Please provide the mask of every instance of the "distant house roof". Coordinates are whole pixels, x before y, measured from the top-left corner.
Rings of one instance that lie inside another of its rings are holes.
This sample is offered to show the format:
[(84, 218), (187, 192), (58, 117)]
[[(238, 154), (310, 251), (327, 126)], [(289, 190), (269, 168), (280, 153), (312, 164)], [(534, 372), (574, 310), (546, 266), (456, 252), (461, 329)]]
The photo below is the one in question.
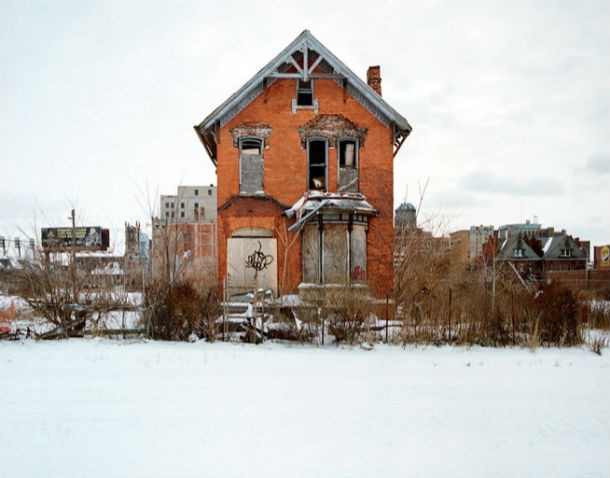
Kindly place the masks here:
[(531, 261), (538, 261), (543, 259), (528, 245), (526, 240), (519, 235), (512, 235), (504, 241), (498, 254), (497, 258), (501, 260), (513, 260), (517, 259)]
[[(345, 88), (350, 95), (384, 124), (393, 130), (395, 148), (399, 147), (412, 130), (408, 121), (395, 110), (379, 95), (311, 34), (308, 30), (304, 30), (301, 34), (239, 89), (212, 112), (194, 128), (211, 160), (216, 163), (217, 128), (222, 127), (226, 124), (265, 90), (271, 84), (278, 79), (287, 78), (299, 78), (305, 81), (318, 78), (332, 79)], [(303, 66), (311, 64), (310, 68)]]
[(544, 259), (558, 259), (566, 257), (566, 251), (570, 257), (576, 259), (586, 259), (585, 253), (581, 250), (570, 236), (566, 234), (562, 234), (554, 237), (548, 238), (543, 248), (544, 255)]

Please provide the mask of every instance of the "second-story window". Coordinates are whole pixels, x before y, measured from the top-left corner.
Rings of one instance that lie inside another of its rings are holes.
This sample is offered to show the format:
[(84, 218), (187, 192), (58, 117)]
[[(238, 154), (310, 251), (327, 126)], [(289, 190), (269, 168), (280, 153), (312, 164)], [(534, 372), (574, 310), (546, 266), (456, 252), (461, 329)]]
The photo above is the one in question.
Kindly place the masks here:
[(339, 165), (338, 186), (338, 190), (350, 192), (359, 192), (358, 153), (358, 141), (354, 139), (338, 140), (338, 159)]
[(240, 140), (240, 193), (263, 193), (263, 143), (261, 139), (255, 138), (245, 138)]
[(328, 142), (324, 139), (310, 139), (307, 143), (308, 173), (308, 189), (326, 191), (327, 189), (327, 164)]

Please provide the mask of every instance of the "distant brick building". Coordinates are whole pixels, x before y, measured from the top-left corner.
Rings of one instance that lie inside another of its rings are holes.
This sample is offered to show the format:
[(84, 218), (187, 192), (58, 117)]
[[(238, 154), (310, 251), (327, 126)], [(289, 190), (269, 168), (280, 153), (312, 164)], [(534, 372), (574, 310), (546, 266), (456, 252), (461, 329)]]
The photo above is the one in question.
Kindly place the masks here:
[(369, 67), (366, 84), (308, 31), (304, 31), (250, 80), (194, 128), (217, 171), (218, 189), (218, 275), (220, 287), (226, 275), (232, 293), (262, 287), (282, 293), (293, 293), (307, 288), (367, 281), (381, 297), (392, 290), (393, 218), (393, 158), (411, 131), (409, 123), (382, 99), (380, 67)]
[(160, 195), (160, 219), (163, 221), (179, 223), (216, 223), (217, 211), (217, 199), (216, 188), (213, 184), (208, 186), (178, 186), (177, 195)]
[(153, 273), (158, 276), (164, 276), (171, 279), (177, 276), (189, 276), (193, 279), (197, 279), (195, 275), (203, 276), (216, 282), (217, 258), (216, 238), (217, 230), (217, 190), (214, 185), (207, 186), (179, 186), (176, 195), (160, 195), (159, 216), (153, 220), (152, 254), (153, 258)]

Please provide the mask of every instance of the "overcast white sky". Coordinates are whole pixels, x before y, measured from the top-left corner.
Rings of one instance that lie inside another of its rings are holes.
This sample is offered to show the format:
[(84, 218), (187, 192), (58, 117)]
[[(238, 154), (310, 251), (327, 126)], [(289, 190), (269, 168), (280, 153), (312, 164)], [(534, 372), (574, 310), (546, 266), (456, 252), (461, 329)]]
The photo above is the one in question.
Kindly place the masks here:
[(413, 131), (395, 160), (395, 203), (406, 199), (418, 205), (418, 185), (430, 180), (421, 211), (422, 217), (434, 216), (449, 231), (480, 224), (503, 225), (537, 217), (544, 226), (553, 226), (597, 244), (610, 242), (610, 1), (419, 1), (391, 0), (336, 2), (237, 1), (119, 1), (109, 2), (0, 0), (0, 235), (24, 237), (20, 229), (33, 236), (35, 228), (48, 225), (68, 226), (69, 209), (76, 206), (79, 224), (109, 226), (115, 239), (121, 237), (124, 221), (150, 222), (148, 204), (160, 194), (174, 194), (178, 185), (217, 183), (213, 168), (192, 128), (306, 28), (363, 78), (369, 65), (381, 64), (384, 98), (412, 124)]

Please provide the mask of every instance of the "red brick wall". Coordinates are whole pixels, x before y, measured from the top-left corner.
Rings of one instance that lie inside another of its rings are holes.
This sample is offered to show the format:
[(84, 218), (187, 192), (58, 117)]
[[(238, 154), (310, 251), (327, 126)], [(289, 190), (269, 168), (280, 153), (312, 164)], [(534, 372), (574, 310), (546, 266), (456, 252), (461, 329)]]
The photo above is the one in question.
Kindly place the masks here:
[[(233, 196), (239, 194), (239, 151), (234, 145), (229, 130), (243, 122), (256, 122), (269, 124), (272, 128), (272, 133), (266, 141), (264, 153), (264, 184), (265, 194), (286, 205), (291, 205), (301, 197), (307, 188), (307, 158), (297, 129), (315, 116), (312, 110), (298, 110), (294, 115), (291, 111), (291, 101), (296, 95), (296, 80), (278, 80), (268, 88), (267, 93), (258, 97), (220, 130), (220, 143), (218, 147), (218, 202), (219, 208)], [(344, 103), (344, 90), (332, 80), (315, 79), (314, 84), (314, 98), (319, 100), (319, 114), (341, 114), (361, 128), (368, 128), (366, 140), (359, 150), (360, 174), (360, 190), (379, 212), (379, 216), (371, 219), (368, 235), (367, 259), (368, 277), (375, 286), (378, 295), (385, 297), (386, 291), (391, 291), (393, 286), (392, 262), (393, 214), (393, 151), (390, 130), (349, 95)], [(226, 270), (226, 238), (245, 221), (254, 227), (265, 227), (271, 225), (274, 218), (263, 208), (259, 211), (258, 201), (252, 198), (253, 218), (236, 215), (231, 206), (219, 213), (219, 281), (223, 278)], [(291, 288), (288, 292), (294, 293), (300, 280), (301, 269), (300, 256), (300, 240), (297, 240), (291, 256), (298, 251), (298, 259), (291, 260), (288, 282)], [(337, 149), (329, 147), (328, 162), (328, 191), (337, 191)]]
[(594, 290), (610, 292), (610, 270), (573, 270), (569, 271), (551, 271), (547, 272), (547, 280), (559, 282), (576, 292), (583, 290)]

